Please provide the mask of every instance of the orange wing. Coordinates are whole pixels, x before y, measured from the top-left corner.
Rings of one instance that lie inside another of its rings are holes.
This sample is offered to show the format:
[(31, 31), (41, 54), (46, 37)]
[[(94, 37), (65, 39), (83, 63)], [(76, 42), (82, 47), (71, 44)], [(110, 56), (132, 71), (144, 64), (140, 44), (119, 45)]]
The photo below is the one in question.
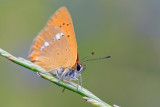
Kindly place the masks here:
[(29, 57), (31, 61), (39, 65), (47, 70), (51, 70), (55, 68), (62, 67), (66, 68), (64, 67), (74, 68), (76, 63), (77, 63), (78, 57), (77, 45), (74, 30), (72, 20), (70, 15), (68, 11), (65, 7), (61, 7), (51, 18), (45, 27), (35, 39), (31, 48), (30, 55)]

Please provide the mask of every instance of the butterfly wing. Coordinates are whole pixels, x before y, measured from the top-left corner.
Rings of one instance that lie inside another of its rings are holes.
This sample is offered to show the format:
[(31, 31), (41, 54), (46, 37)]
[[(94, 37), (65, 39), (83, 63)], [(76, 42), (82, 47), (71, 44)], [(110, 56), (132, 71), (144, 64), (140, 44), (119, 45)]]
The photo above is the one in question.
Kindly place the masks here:
[(73, 24), (70, 13), (69, 12), (66, 7), (61, 7), (53, 16), (49, 21), (47, 25), (48, 26), (57, 26), (64, 30), (65, 34), (66, 33), (69, 38), (68, 39), (71, 50), (71, 52), (73, 56), (73, 62), (74, 64), (77, 58), (77, 52), (78, 54), (77, 49), (77, 45), (74, 29)]
[(62, 7), (53, 15), (45, 27), (39, 34), (34, 41), (32, 46), (31, 48), (30, 55), (29, 57), (31, 61), (39, 65), (45, 69), (47, 70), (51, 70), (55, 68), (64, 67), (64, 68), (68, 67), (70, 68), (74, 68), (78, 57), (77, 46), (74, 30), (72, 20), (70, 15), (68, 11), (65, 7)]

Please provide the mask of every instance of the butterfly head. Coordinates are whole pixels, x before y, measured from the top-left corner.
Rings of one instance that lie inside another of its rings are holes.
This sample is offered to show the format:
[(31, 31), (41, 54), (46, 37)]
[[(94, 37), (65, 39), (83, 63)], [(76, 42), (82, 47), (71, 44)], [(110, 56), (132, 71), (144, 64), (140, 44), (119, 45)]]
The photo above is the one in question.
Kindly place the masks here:
[(85, 69), (85, 65), (81, 65), (83, 64), (81, 62), (77, 62), (76, 64), (75, 71), (77, 71), (77, 73), (80, 73), (84, 71)]

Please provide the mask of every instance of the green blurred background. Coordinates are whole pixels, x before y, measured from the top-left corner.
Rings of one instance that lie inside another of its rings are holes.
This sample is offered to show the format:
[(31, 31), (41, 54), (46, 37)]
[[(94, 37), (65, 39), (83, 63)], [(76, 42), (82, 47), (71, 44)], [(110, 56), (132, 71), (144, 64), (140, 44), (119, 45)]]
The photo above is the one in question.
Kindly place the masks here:
[[(160, 106), (160, 27), (160, 0), (33, 0), (0, 0), (0, 47), (16, 56), (27, 58), (28, 52), (33, 39), (39, 33), (53, 13), (61, 6), (66, 6), (70, 12), (73, 20), (78, 45), (80, 58), (82, 58), (89, 54), (90, 52), (95, 51), (96, 54), (89, 58), (95, 58), (110, 55), (113, 57), (109, 59), (88, 62), (85, 70), (82, 75), (83, 79), (83, 86), (87, 89), (106, 102), (112, 105), (115, 104), (125, 107), (156, 107)], [(74, 107), (72, 106), (81, 107), (91, 107), (91, 105), (86, 102), (78, 95), (67, 90), (62, 94), (62, 88), (41, 78), (35, 73), (11, 62), (0, 56), (0, 67), (1, 71), (0, 76), (0, 107)]]

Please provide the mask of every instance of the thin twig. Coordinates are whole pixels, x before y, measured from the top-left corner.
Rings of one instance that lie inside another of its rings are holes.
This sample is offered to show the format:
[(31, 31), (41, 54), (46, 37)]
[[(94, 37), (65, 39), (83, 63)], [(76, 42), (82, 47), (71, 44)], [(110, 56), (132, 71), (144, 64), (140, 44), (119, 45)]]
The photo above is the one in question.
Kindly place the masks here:
[(83, 87), (78, 89), (78, 91), (76, 85), (77, 84), (73, 83), (74, 85), (69, 84), (65, 82), (61, 81), (58, 84), (58, 79), (49, 73), (47, 73), (44, 69), (37, 65), (29, 61), (22, 58), (18, 58), (5, 51), (0, 48), (0, 55), (10, 60), (15, 63), (31, 70), (35, 72), (39, 72), (43, 78), (62, 87), (74, 92), (81, 95), (82, 97), (83, 95), (83, 99), (88, 100), (86, 101), (96, 106), (101, 107), (112, 107), (112, 106), (104, 102), (97, 97), (93, 94), (84, 88)]

